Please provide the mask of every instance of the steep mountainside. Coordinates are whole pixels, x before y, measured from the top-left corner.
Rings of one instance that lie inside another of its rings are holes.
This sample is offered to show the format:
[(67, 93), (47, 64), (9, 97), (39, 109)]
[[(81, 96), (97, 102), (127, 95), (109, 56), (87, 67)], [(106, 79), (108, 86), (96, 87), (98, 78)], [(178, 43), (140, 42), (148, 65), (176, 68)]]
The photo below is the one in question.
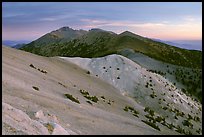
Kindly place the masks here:
[[(66, 34), (58, 30), (56, 31), (60, 33), (49, 33), (42, 37), (37, 40), (30, 43), (20, 49), (31, 52), (39, 55), (46, 56), (63, 56), (72, 57), (76, 56), (81, 57), (101, 57), (107, 55), (114, 54), (112, 53), (118, 54), (122, 49), (129, 48), (135, 51), (146, 55), (152, 58), (165, 62), (173, 64), (193, 68), (201, 68), (202, 60), (202, 52), (200, 51), (183, 49), (172, 46), (143, 37), (127, 31), (122, 33), (118, 35), (112, 32), (106, 31), (99, 29), (93, 29), (87, 32), (80, 30), (84, 32), (79, 35), (73, 37), (73, 35), (69, 35), (70, 31), (70, 27), (67, 31), (65, 28), (67, 38), (62, 38), (60, 34)], [(78, 32), (76, 29), (74, 32)]]
[(87, 58), (47, 57), (43, 57), (15, 49), (2, 46), (2, 51), (3, 55), (2, 62), (2, 133), (5, 134), (94, 134), (146, 134), (150, 135), (185, 134), (202, 134), (202, 105), (184, 93), (169, 81), (162, 76), (148, 71), (147, 69), (127, 58), (119, 55), (112, 55), (99, 58)]
[(145, 55), (140, 53), (135, 52), (131, 49), (125, 49), (121, 51), (120, 54), (126, 57), (139, 64), (147, 69), (151, 72), (162, 75), (163, 76), (170, 81), (180, 89), (184, 92), (190, 96), (193, 96), (195, 99), (200, 101), (201, 103), (202, 101), (202, 69), (199, 69), (184, 67), (163, 62), (156, 60)]

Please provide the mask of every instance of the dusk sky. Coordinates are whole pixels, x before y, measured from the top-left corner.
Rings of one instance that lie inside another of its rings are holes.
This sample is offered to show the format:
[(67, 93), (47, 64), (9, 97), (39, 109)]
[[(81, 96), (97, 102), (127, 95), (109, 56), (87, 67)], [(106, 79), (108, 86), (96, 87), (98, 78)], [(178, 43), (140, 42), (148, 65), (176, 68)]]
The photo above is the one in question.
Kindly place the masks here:
[(74, 29), (81, 29), (88, 30), (92, 28), (99, 28), (117, 33), (120, 33), (127, 30), (142, 36), (145, 36), (151, 38), (156, 38), (164, 40), (202, 40), (202, 3), (200, 2), (136, 2), (65, 2), (58, 2), (60, 3), (53, 2), (49, 3), (45, 2), (2, 2), (2, 40), (34, 40), (49, 32), (60, 28), (64, 26), (68, 26)]

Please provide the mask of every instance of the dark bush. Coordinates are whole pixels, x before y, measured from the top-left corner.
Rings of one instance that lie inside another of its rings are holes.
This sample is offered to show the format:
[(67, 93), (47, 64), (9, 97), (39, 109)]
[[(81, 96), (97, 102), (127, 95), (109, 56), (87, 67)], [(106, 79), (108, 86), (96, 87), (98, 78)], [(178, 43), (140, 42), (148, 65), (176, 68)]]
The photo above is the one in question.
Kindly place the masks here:
[(87, 74), (90, 74), (90, 71), (87, 71)]
[(147, 112), (149, 112), (150, 108), (149, 107), (145, 107), (144, 111)]
[(194, 121), (199, 122), (200, 122), (200, 118), (196, 116), (194, 116)]
[(166, 106), (161, 109), (167, 110), (168, 108)]
[(91, 98), (91, 102), (92, 101), (97, 103), (98, 99), (96, 96), (92, 96)]
[(151, 116), (154, 116), (154, 111), (152, 110), (150, 110), (149, 113)]
[(89, 95), (88, 91), (86, 91), (82, 89), (80, 89), (80, 93), (86, 96)]
[(80, 104), (79, 100), (78, 100), (71, 95), (69, 94), (64, 94), (66, 97), (72, 101), (77, 103)]
[(29, 65), (29, 66), (35, 69), (37, 68), (32, 64)]
[(182, 122), (184, 126), (191, 127), (193, 127), (193, 125), (189, 120), (185, 120)]
[(161, 116), (157, 116), (155, 120), (160, 123), (162, 120), (163, 122), (163, 118)]
[(92, 105), (93, 104), (89, 101), (85, 101), (88, 103)]
[(126, 105), (125, 108), (123, 110), (127, 112), (128, 111), (128, 107)]
[(147, 121), (141, 120), (141, 121), (154, 128), (160, 131), (160, 128), (154, 123)]
[(33, 88), (34, 89), (38, 91), (39, 91), (39, 88), (34, 86), (32, 86)]

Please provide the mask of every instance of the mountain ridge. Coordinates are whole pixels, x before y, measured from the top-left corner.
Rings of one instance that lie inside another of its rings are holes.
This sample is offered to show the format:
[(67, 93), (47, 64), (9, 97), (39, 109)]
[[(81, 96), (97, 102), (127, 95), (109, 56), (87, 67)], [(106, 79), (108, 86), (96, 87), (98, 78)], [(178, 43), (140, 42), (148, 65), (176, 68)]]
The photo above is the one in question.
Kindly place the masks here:
[[(93, 57), (100, 57), (111, 54), (116, 54), (125, 48), (129, 48), (134, 50), (135, 52), (139, 52), (155, 59), (176, 65), (180, 65), (180, 66), (201, 68), (202, 58), (202, 51), (196, 51), (188, 50), (176, 47), (144, 37), (138, 35), (128, 31), (125, 31), (119, 35), (111, 32), (99, 29), (95, 29), (88, 31), (83, 31), (78, 34), (79, 30), (74, 31), (68, 27), (65, 27), (64, 30), (65, 33), (59, 32), (59, 30), (46, 34), (37, 40), (30, 43), (24, 46), (20, 49), (44, 56), (71, 56), (88, 57), (92, 58)], [(60, 38), (61, 34), (66, 36), (66, 38)], [(47, 36), (49, 38), (44, 38)]]

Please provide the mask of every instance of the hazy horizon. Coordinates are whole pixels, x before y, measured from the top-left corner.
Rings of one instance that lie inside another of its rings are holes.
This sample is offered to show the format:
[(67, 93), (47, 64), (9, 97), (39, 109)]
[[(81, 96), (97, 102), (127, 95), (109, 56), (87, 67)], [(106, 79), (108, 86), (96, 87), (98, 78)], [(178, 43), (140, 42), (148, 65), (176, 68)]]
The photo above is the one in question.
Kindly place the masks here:
[(92, 28), (100, 28), (106, 30), (112, 31), (118, 34), (124, 31), (130, 31), (141, 36), (165, 40), (197, 40), (202, 39), (202, 2), (2, 2), (2, 40), (34, 40), (49, 32), (50, 32), (64, 26), (68, 26), (74, 29), (81, 29), (88, 30)]

